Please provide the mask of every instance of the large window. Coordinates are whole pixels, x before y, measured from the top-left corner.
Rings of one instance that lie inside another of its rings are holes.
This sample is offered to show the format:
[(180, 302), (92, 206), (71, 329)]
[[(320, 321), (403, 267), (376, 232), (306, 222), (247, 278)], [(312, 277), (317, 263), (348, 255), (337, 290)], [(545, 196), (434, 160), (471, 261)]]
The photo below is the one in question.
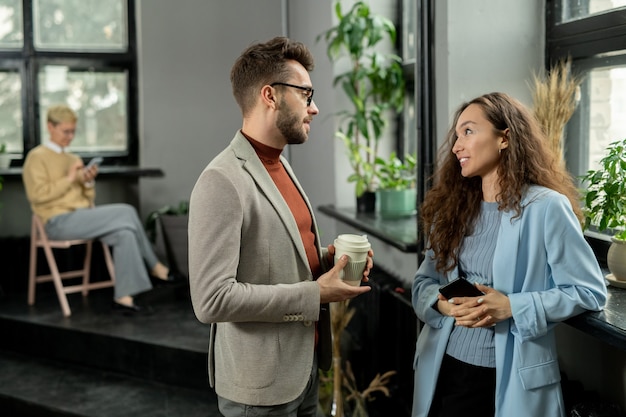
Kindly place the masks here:
[(560, 12), (558, 16), (556, 16), (559, 23), (567, 22), (586, 18), (590, 16), (601, 14), (626, 5), (626, 0), (562, 0), (560, 7)]
[(565, 144), (565, 156), (569, 170), (576, 176), (580, 176), (588, 170), (597, 168), (598, 161), (604, 156), (604, 150), (608, 144), (626, 137), (626, 43), (626, 0), (547, 0), (547, 48), (546, 63), (553, 63), (562, 58), (572, 57), (572, 70), (583, 79), (578, 107), (567, 128)]
[(417, 31), (417, 0), (400, 0), (399, 5), (400, 25), (399, 38), (402, 55), (406, 86), (405, 101), (402, 122), (402, 139), (398, 147), (398, 152), (401, 156), (406, 153), (417, 153), (417, 121), (415, 91), (415, 67), (418, 48), (417, 43), (419, 33)]
[(134, 165), (137, 161), (137, 81), (134, 15), (134, 0), (0, 0), (0, 141), (20, 164), (28, 151), (47, 139), (45, 113), (51, 104), (65, 103), (75, 110), (79, 117), (76, 136), (72, 144), (72, 150), (86, 157), (100, 155), (105, 157), (105, 163)]
[[(434, 134), (435, 119), (434, 62), (433, 54), (434, 44), (434, 0), (399, 0), (400, 17), (400, 50), (402, 54), (407, 89), (404, 109), (401, 122), (402, 126), (402, 137), (398, 144), (399, 153), (417, 153), (418, 170), (417, 177), (417, 199), (416, 204), (419, 209), (429, 186), (429, 181), (432, 175), (436, 154), (436, 138)], [(421, 236), (421, 226), (416, 222), (418, 239), (417, 246), (418, 258), (421, 262), (422, 253), (426, 243)]]

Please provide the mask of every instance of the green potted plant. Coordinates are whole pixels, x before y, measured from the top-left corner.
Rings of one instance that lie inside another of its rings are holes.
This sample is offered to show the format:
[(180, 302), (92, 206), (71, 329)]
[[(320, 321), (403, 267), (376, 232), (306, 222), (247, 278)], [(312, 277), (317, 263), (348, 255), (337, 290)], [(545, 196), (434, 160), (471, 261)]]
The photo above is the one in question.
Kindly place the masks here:
[(379, 211), (382, 218), (398, 218), (410, 216), (416, 213), (416, 154), (406, 154), (403, 160), (399, 159), (395, 152), (392, 152), (387, 160), (380, 157), (376, 158), (378, 185)]
[(156, 245), (157, 251), (166, 254), (170, 268), (186, 277), (188, 276), (188, 217), (189, 201), (183, 200), (177, 205), (167, 205), (151, 212), (147, 217), (145, 227), (148, 236), (152, 243)]
[[(335, 6), (335, 12), (338, 19), (338, 24), (319, 35), (318, 40), (323, 37), (327, 44), (327, 53), (332, 63), (346, 57), (350, 65), (348, 70), (336, 76), (333, 82), (334, 86), (340, 85), (352, 105), (351, 109), (338, 112), (340, 126), (336, 134), (345, 144), (350, 164), (353, 172), (348, 178), (348, 182), (354, 182), (358, 208), (362, 211), (367, 211), (366, 207), (359, 203), (359, 199), (372, 199), (376, 188), (376, 168), (375, 163), (379, 148), (379, 142), (388, 123), (388, 111), (399, 112), (403, 106), (405, 86), (401, 58), (394, 54), (383, 53), (379, 51), (386, 38), (392, 49), (395, 45), (396, 31), (394, 24), (387, 18), (372, 13), (368, 4), (358, 0), (345, 15), (338, 0)], [(373, 211), (374, 207), (370, 200), (369, 210)]]
[(587, 186), (584, 196), (585, 229), (594, 224), (601, 231), (609, 229), (613, 232), (612, 242), (607, 255), (607, 264), (613, 279), (626, 282), (626, 139), (611, 143), (607, 148), (605, 157), (601, 159), (599, 170), (589, 170), (581, 179)]

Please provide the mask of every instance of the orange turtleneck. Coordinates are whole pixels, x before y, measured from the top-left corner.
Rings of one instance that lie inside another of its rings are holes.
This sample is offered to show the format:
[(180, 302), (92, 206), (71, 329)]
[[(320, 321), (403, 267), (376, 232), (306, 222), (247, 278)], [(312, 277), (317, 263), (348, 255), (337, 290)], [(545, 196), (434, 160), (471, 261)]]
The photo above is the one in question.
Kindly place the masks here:
[(253, 147), (287, 204), (297, 224), (306, 253), (311, 271), (315, 280), (321, 273), (321, 266), (318, 254), (311, 214), (305, 201), (289, 175), (280, 161), (281, 149), (272, 148), (253, 139), (242, 132), (242, 133)]

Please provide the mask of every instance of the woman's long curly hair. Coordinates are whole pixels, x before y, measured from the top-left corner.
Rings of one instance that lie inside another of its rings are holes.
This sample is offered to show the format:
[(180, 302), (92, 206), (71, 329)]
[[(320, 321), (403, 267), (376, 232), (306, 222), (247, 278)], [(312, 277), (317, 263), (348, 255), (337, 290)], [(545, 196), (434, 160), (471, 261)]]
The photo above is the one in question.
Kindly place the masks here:
[(515, 217), (520, 216), (523, 209), (521, 202), (523, 194), (529, 185), (540, 185), (559, 192), (568, 198), (577, 217), (582, 221), (582, 214), (579, 204), (579, 194), (572, 177), (567, 171), (563, 162), (549, 147), (537, 121), (525, 106), (515, 99), (503, 93), (490, 93), (476, 98), (469, 102), (461, 105), (456, 112), (445, 142), (439, 150), (438, 166), (433, 177), (433, 186), (426, 195), (421, 210), (422, 226), (428, 243), (428, 248), (433, 250), (437, 269), (442, 273), (448, 272), (455, 268), (458, 262), (459, 249), (465, 236), (471, 232), (474, 223), (479, 214), (483, 196), (480, 177), (465, 178), (461, 174), (461, 167), (452, 149), (457, 139), (455, 128), (461, 113), (469, 106), (473, 104), (480, 106), (486, 118), (499, 133), (508, 128), (508, 147), (502, 150), (497, 171), (499, 178), (500, 191), (496, 198), (500, 210), (515, 212)]

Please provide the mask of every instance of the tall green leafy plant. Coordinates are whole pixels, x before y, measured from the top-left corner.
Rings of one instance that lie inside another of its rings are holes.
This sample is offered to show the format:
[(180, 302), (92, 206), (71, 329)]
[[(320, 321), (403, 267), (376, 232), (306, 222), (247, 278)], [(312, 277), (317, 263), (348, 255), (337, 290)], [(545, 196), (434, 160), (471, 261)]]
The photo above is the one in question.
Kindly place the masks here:
[(600, 160), (600, 169), (590, 170), (582, 178), (583, 183), (587, 184), (587, 188), (584, 194), (584, 206), (583, 210), (586, 218), (585, 226), (596, 225), (600, 231), (608, 229), (615, 229), (614, 237), (620, 240), (626, 240), (626, 139), (611, 143), (607, 148), (605, 157)]
[(318, 40), (323, 37), (327, 44), (327, 54), (333, 63), (342, 58), (348, 58), (350, 65), (349, 69), (335, 77), (333, 86), (340, 85), (350, 101), (353, 108), (336, 113), (340, 118), (340, 126), (337, 135), (345, 144), (353, 173), (348, 178), (348, 182), (354, 182), (356, 195), (360, 196), (366, 191), (374, 191), (376, 178), (376, 160), (379, 149), (379, 142), (388, 123), (387, 111), (401, 112), (404, 99), (405, 84), (400, 57), (394, 54), (380, 52), (378, 47), (386, 40), (392, 48), (396, 45), (396, 29), (392, 21), (382, 16), (372, 13), (368, 3), (361, 1), (356, 2), (348, 12), (344, 14), (339, 0), (335, 6), (335, 13), (338, 19), (338, 24), (319, 35)]

